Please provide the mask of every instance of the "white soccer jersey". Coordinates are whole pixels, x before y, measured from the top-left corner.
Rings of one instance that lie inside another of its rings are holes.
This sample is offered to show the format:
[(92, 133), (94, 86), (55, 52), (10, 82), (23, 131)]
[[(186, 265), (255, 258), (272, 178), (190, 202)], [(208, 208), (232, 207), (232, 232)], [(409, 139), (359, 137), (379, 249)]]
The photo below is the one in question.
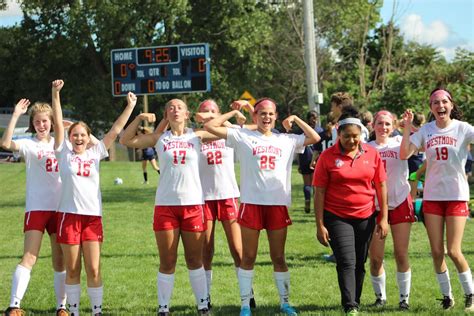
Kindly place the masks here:
[(54, 138), (51, 137), (50, 142), (41, 142), (36, 137), (21, 139), (13, 141), (19, 146), (19, 154), (25, 159), (26, 169), (26, 212), (33, 211), (56, 211), (58, 207), (61, 187), (58, 164), (54, 151)]
[(305, 135), (285, 134), (276, 134), (274, 133), (270, 136), (266, 136), (257, 131), (252, 131), (245, 129), (237, 129), (227, 128), (227, 145), (234, 148), (236, 152), (240, 162), (241, 202), (260, 205), (283, 205), (290, 206), (291, 202), (291, 171), (293, 156), (296, 150), (300, 151), (304, 150), (304, 146)]
[[(386, 180), (388, 196), (388, 206), (390, 210), (394, 209), (406, 200), (410, 192), (410, 186), (408, 182), (408, 160), (400, 160), (400, 146), (402, 138), (401, 136), (390, 137), (387, 144), (383, 145), (379, 145), (374, 141), (367, 143), (376, 149), (377, 149), (383, 162), (387, 175), (387, 180)], [(377, 198), (376, 200), (376, 206), (379, 210)]]
[(224, 139), (223, 139), (201, 144), (201, 154), (199, 166), (199, 170), (204, 199), (207, 200), (219, 200), (239, 197), (240, 193), (235, 179), (234, 162), (234, 152), (233, 148), (227, 147)]
[(452, 120), (448, 127), (442, 129), (437, 127), (435, 121), (423, 125), (418, 131), (411, 135), (410, 140), (417, 148), (425, 147), (427, 168), (425, 178), (425, 183), (423, 196), (425, 200), (432, 201), (469, 201), (469, 187), (465, 175), (464, 168), (467, 158), (468, 151), (467, 145), (474, 142), (474, 127), (467, 123), (456, 120)]
[(158, 154), (159, 162), (161, 173), (155, 199), (155, 205), (199, 205), (204, 204), (204, 200), (199, 173), (199, 155), (201, 148), (201, 141), (191, 128), (187, 128), (184, 134), (177, 136), (173, 135), (171, 131), (167, 131), (161, 135), (155, 147)]
[(56, 151), (56, 156), (58, 159), (62, 184), (62, 192), (59, 207), (59, 211), (69, 213), (94, 216), (102, 216), (102, 209), (100, 185), (99, 165), (101, 159), (108, 157), (108, 153), (104, 143), (102, 141), (88, 149), (84, 153), (79, 155), (74, 152), (65, 140)]

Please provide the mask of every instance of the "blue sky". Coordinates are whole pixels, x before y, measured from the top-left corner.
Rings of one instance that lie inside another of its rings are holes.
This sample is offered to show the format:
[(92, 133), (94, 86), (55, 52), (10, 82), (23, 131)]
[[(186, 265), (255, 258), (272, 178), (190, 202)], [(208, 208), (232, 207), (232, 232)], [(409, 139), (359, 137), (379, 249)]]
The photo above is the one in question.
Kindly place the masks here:
[[(433, 45), (449, 60), (453, 59), (455, 47), (461, 47), (474, 52), (474, 0), (384, 0), (384, 5), (381, 12), (384, 21), (388, 21), (392, 15), (394, 2), (396, 5), (394, 18), (396, 23), (400, 28), (404, 35), (405, 39)], [(8, 10), (4, 11), (0, 11), (0, 26), (6, 26), (21, 22), (22, 14), (18, 4), (13, 0), (8, 0), (9, 6)], [(319, 0), (313, 0), (316, 6)]]
[(437, 48), (450, 61), (454, 56), (455, 47), (461, 47), (474, 52), (474, 0), (384, 0), (384, 5), (381, 12), (385, 22), (389, 20), (393, 10), (394, 2), (396, 6), (394, 18), (396, 24), (401, 30), (406, 40), (412, 40), (426, 44), (430, 44)]

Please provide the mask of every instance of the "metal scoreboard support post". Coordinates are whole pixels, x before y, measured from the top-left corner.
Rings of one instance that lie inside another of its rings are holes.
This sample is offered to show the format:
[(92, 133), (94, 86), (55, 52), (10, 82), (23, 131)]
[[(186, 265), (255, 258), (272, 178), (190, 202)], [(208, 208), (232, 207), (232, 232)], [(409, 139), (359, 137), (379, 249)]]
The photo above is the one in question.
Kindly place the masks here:
[(210, 82), (210, 68), (209, 45), (205, 43), (197, 44), (185, 44), (138, 48), (117, 49), (111, 50), (112, 92), (112, 96), (124, 96), (130, 91), (138, 95), (173, 94), (210, 91), (211, 87)]

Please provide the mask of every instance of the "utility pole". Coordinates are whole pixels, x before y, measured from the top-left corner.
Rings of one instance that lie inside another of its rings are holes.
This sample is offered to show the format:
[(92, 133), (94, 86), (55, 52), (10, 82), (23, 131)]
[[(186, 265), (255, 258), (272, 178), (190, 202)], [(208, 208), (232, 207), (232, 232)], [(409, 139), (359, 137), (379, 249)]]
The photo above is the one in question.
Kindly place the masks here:
[(322, 98), (319, 97), (318, 85), (317, 70), (317, 66), (315, 48), (314, 16), (313, 11), (313, 0), (303, 0), (304, 22), (304, 30), (305, 52), (306, 75), (308, 94), (308, 102), (310, 109), (315, 109), (320, 115), (320, 103)]

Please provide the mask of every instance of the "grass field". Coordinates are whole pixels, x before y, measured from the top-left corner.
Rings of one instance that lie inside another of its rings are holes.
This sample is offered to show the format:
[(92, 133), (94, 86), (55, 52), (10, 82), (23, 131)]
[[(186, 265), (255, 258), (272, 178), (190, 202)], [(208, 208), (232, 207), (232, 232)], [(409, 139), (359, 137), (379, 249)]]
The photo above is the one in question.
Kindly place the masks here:
[[(149, 171), (150, 185), (142, 185), (141, 163), (113, 162), (103, 162), (101, 175), (104, 213), (103, 221), (105, 237), (102, 250), (102, 274), (104, 282), (104, 315), (156, 315), (157, 300), (156, 279), (158, 259), (152, 228), (152, 216), (157, 177), (154, 172)], [(293, 223), (289, 230), (286, 255), (291, 274), (291, 301), (303, 315), (341, 315), (339, 291), (334, 263), (326, 263), (321, 256), (329, 251), (316, 242), (313, 214), (304, 214), (303, 207), (302, 179), (294, 169), (293, 174), (293, 205), (290, 211)], [(2, 228), (0, 235), (0, 308), (5, 309), (9, 302), (11, 276), (22, 255), (23, 247), (23, 233), (25, 174), (24, 164), (0, 164), (0, 217)], [(441, 297), (433, 270), (426, 233), (422, 224), (416, 222), (413, 226), (410, 248), (410, 257), (413, 275), (410, 313), (424, 315), (438, 315), (443, 314), (436, 299)], [(214, 278), (212, 290), (213, 310), (214, 315), (237, 315), (241, 306), (237, 282), (232, 262), (221, 226), (217, 227), (216, 234), (216, 250), (214, 262)], [(30, 315), (52, 315), (55, 303), (52, 281), (52, 275), (49, 241), (45, 237), (39, 260), (33, 270), (29, 287), (21, 305)], [(278, 295), (274, 284), (266, 236), (262, 233), (256, 267), (254, 286), (258, 308), (254, 315), (278, 315)], [(174, 315), (195, 315), (195, 303), (180, 247), (174, 290), (171, 306)], [(391, 238), (387, 242), (386, 262), (388, 306), (383, 311), (383, 315), (397, 315), (398, 297)], [(463, 314), (464, 300), (454, 265), (448, 260), (456, 306), (448, 315)], [(462, 247), (469, 262), (474, 268), (474, 220), (468, 220)], [(362, 300), (362, 314), (380, 314), (380, 310), (372, 310), (366, 306), (374, 301), (374, 295), (367, 275)], [(81, 313), (91, 313), (83, 276)], [(116, 176), (125, 180), (123, 185), (115, 186), (112, 181)]]

